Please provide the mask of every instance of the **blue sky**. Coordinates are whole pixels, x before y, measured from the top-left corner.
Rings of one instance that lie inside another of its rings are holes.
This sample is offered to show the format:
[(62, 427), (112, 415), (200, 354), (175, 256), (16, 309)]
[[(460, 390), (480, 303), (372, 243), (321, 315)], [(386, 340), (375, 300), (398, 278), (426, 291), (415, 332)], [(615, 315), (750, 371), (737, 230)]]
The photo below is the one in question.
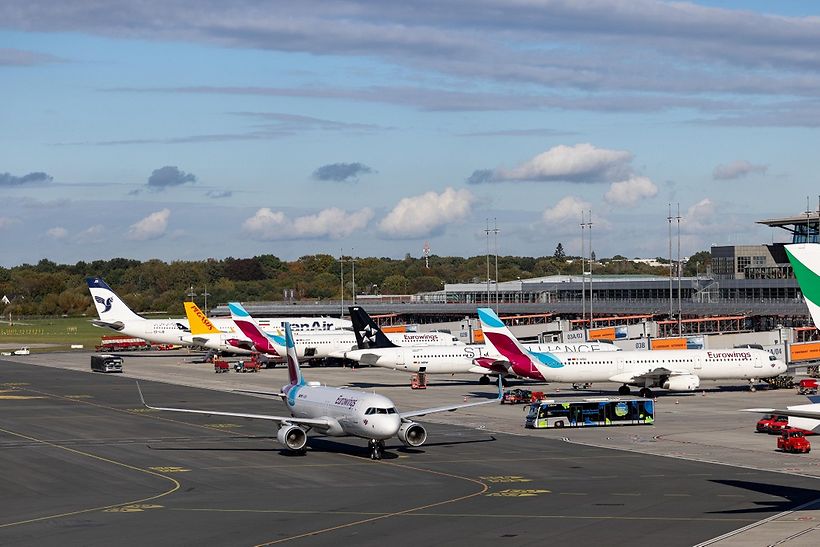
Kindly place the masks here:
[(0, 138), (0, 265), (9, 266), (46, 258), (60, 262), (116, 257), (190, 259), (272, 253), (287, 259), (318, 252), (397, 257), (420, 254), (426, 240), (435, 254), (472, 256), (486, 251), (485, 220), (497, 218), (501, 254), (550, 255), (559, 241), (570, 254), (580, 252), (580, 212), (592, 210), (596, 255), (666, 256), (667, 203), (680, 204), (683, 254), (720, 244), (751, 244), (782, 240), (785, 234), (754, 225), (754, 220), (795, 214), (817, 203), (817, 133), (820, 119), (820, 23), (813, 3), (788, 1), (670, 3), (647, 0), (366, 2), (147, 1), (72, 2), (55, 9), (53, 2), (8, 0), (0, 5), (0, 68), (3, 127)]

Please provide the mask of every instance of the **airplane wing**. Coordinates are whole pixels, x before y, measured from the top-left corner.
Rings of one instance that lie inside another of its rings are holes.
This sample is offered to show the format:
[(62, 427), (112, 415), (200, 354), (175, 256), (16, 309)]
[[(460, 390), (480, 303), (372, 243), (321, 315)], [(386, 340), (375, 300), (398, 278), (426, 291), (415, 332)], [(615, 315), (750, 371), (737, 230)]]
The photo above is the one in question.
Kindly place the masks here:
[(280, 392), (270, 392), (247, 390), (243, 390), (238, 389), (234, 390), (231, 390), (231, 392), (252, 394), (259, 395), (263, 395), (285, 399), (286, 395)]
[(154, 407), (147, 404), (145, 400), (138, 382), (137, 386), (142, 404), (149, 409), (155, 410), (207, 415), (232, 417), (273, 421), (278, 423), (299, 424), (311, 426), (326, 427), (332, 426), (328, 421), (321, 419), (310, 419), (259, 414), (243, 413), (225, 412), (206, 410), (200, 410), (164, 407)]
[(359, 363), (366, 365), (375, 365), (378, 361), (381, 355), (373, 353), (365, 353), (360, 356)]
[(507, 360), (501, 359), (497, 359), (490, 357), (481, 357), (473, 359), (474, 364), (488, 371), (500, 373), (508, 373), (512, 364)]
[(498, 385), (499, 389), (497, 398), (478, 402), (461, 404), (439, 407), (425, 409), (399, 413), (400, 418), (404, 419), (418, 416), (447, 411), (451, 412), (459, 409), (487, 404), (494, 403), (499, 403), (503, 397), (503, 389), (502, 378), (499, 374), (499, 380)]
[(626, 383), (639, 382), (637, 381), (648, 379), (653, 380), (657, 380), (663, 377), (667, 377), (681, 375), (690, 375), (693, 373), (686, 371), (679, 371), (668, 369), (664, 367), (658, 367), (642, 373), (628, 372), (618, 374), (609, 378), (610, 382)]
[[(816, 408), (796, 408), (786, 409), (764, 408), (759, 408), (741, 409), (741, 411), (748, 412), (752, 412), (764, 414), (768, 414), (804, 418), (809, 418), (817, 420), (820, 420), (820, 408), (814, 407)], [(806, 407), (812, 407), (816, 405), (800, 405)]]
[(91, 323), (93, 326), (103, 328), (108, 328), (113, 330), (120, 331), (126, 327), (122, 321), (108, 322), (100, 320), (92, 320)]

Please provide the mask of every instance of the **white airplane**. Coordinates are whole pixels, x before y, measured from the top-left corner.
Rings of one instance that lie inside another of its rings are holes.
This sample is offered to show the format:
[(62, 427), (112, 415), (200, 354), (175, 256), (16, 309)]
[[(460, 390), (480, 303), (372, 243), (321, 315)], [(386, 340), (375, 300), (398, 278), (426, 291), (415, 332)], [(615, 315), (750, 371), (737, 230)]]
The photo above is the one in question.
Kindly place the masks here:
[[(164, 344), (190, 344), (183, 339), (191, 336), (190, 328), (187, 320), (179, 319), (146, 319), (133, 312), (100, 277), (88, 277), (86, 281), (100, 319), (91, 322), (97, 327), (106, 328), (131, 336), (141, 338), (153, 343)], [(302, 330), (329, 330), (339, 328), (348, 328), (351, 321), (324, 317), (318, 318), (298, 317), (289, 319), (281, 318), (260, 319), (259, 323), (264, 328), (276, 329), (286, 321), (292, 321)], [(231, 334), (239, 334), (231, 318), (212, 318), (213, 325), (221, 331)]]
[(517, 341), (491, 308), (479, 308), (478, 312), (486, 342), (498, 359), (496, 365), (505, 366), (511, 375), (543, 381), (569, 383), (614, 382), (623, 384), (618, 391), (622, 396), (630, 393), (630, 386), (639, 386), (641, 397), (652, 397), (652, 386), (675, 391), (691, 391), (698, 388), (702, 380), (748, 379), (751, 386), (759, 379), (777, 376), (787, 370), (787, 365), (768, 352), (756, 349), (623, 351), (604, 353), (535, 353), (529, 351)]
[[(345, 353), (357, 347), (356, 335), (352, 332), (345, 330), (324, 332), (300, 332), (294, 334), (299, 359), (345, 359)], [(253, 342), (254, 349), (275, 358), (283, 359), (286, 352), (285, 339), (281, 331), (275, 334), (263, 330), (255, 319), (251, 317), (241, 304), (232, 302), (228, 304), (234, 323), (249, 340)], [(399, 345), (464, 345), (449, 333), (432, 332), (430, 333), (392, 333), (388, 335), (391, 341)]]
[(409, 419), (417, 416), (499, 402), (504, 392), (499, 382), (498, 397), (488, 400), (399, 413), (393, 402), (385, 396), (354, 389), (322, 386), (317, 382), (306, 382), (301, 373), (290, 325), (285, 322), (285, 336), (287, 352), (287, 363), (290, 383), (282, 387), (280, 393), (255, 393), (281, 397), (285, 401), (291, 416), (284, 416), (149, 406), (145, 401), (140, 389), (140, 395), (143, 405), (154, 410), (267, 420), (275, 423), (278, 427), (277, 440), (291, 451), (302, 452), (306, 445), (308, 431), (315, 430), (321, 434), (334, 437), (351, 436), (368, 439), (371, 459), (381, 459), (384, 449), (384, 440), (397, 436), (406, 446), (419, 447), (428, 439), (425, 427)]
[[(443, 345), (399, 347), (388, 338), (362, 308), (356, 306), (348, 308), (358, 343), (358, 349), (346, 352), (345, 357), (363, 364), (377, 366), (397, 370), (435, 374), (473, 373), (483, 375), (478, 381), (482, 384), (490, 384), (489, 374), (499, 374), (506, 375), (508, 371), (504, 368), (493, 367), (496, 359), (490, 357), (488, 348), (484, 345), (466, 345), (459, 346)], [(581, 344), (555, 344), (560, 348), (571, 351), (615, 351), (620, 349), (611, 344), (592, 342)], [(547, 344), (537, 344), (530, 346), (535, 351), (542, 351)]]

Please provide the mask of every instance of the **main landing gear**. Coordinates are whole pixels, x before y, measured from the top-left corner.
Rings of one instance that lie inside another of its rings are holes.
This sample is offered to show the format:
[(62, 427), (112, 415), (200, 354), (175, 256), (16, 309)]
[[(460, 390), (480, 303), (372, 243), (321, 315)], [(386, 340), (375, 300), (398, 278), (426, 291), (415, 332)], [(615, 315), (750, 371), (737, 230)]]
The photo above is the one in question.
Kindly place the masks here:
[(479, 379), (479, 384), (483, 385), (487, 385), (490, 384), (490, 380), (489, 376), (485, 375), (482, 375)]
[(385, 445), (383, 440), (370, 439), (368, 444), (370, 451), (370, 456), (372, 460), (381, 460), (383, 456)]
[[(643, 387), (638, 391), (639, 396), (643, 398), (653, 398), (653, 392), (648, 387)], [(625, 384), (618, 388), (618, 394), (624, 396), (629, 395), (631, 391), (628, 385)]]

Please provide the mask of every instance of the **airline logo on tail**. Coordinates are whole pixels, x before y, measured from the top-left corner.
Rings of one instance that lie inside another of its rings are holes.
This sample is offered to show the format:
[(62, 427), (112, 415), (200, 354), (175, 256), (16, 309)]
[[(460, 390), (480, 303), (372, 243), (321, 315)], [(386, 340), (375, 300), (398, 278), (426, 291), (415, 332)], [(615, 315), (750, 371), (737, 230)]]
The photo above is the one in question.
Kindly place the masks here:
[(185, 311), (189, 322), (191, 333), (195, 335), (202, 334), (218, 334), (222, 332), (215, 327), (208, 317), (201, 311), (195, 303), (191, 302), (184, 302)]
[(279, 355), (272, 346), (270, 336), (263, 332), (256, 322), (242, 306), (240, 303), (230, 302), (228, 305), (233, 321), (244, 335), (251, 340), (257, 350), (275, 355)]
[(510, 362), (513, 372), (523, 375), (532, 375), (533, 357), (540, 364), (550, 368), (561, 368), (565, 365), (550, 353), (529, 352), (523, 347), (499, 318), (491, 308), (479, 308), (478, 312), (485, 338), (494, 349)]
[(784, 246), (789, 259), (813, 320), (816, 328), (820, 329), (820, 244), (793, 244)]
[(376, 340), (376, 333), (375, 329), (373, 329), (371, 325), (366, 325), (363, 330), (358, 331), (363, 340), (367, 341), (370, 344), (375, 344)]
[(105, 299), (99, 296), (94, 296), (94, 300), (103, 306), (104, 306), (104, 309), (100, 310), (99, 313), (105, 313), (110, 311), (112, 306), (113, 301), (113, 297), (108, 297), (110, 298)]
[(292, 407), (295, 403), (299, 388), (305, 384), (299, 365), (297, 354), (289, 321), (284, 323), (285, 331), (285, 341), (287, 352), (287, 365), (290, 385), (285, 387), (289, 405)]

